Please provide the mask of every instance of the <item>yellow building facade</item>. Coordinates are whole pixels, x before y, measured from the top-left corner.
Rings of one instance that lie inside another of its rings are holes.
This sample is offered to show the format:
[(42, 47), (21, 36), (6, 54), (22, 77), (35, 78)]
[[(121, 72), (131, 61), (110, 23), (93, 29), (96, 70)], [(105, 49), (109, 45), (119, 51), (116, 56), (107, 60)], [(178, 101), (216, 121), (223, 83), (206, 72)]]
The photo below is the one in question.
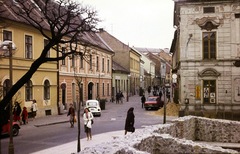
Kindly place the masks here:
[[(57, 73), (58, 71), (57, 66), (57, 62), (48, 62), (41, 65), (38, 69), (33, 75), (31, 79), (22, 87), (18, 91), (14, 96), (13, 101), (18, 101), (22, 107), (26, 105), (28, 112), (32, 112), (30, 110), (33, 98), (37, 101), (38, 108), (37, 117), (41, 117), (47, 115), (54, 115), (58, 113), (57, 106), (57, 92), (58, 88), (57, 79)], [(13, 54), (12, 62), (13, 66), (12, 73), (13, 71), (13, 84), (15, 84), (29, 69), (32, 63), (39, 57), (43, 50), (46, 39), (35, 29), (32, 26), (18, 22), (7, 20), (9, 26), (1, 29), (0, 38), (2, 42), (9, 40), (13, 42), (17, 46), (17, 50)], [(7, 56), (3, 56), (0, 60), (0, 79), (1, 85), (3, 89), (3, 95), (5, 95), (9, 89), (9, 59)], [(56, 57), (57, 55), (55, 51), (50, 50), (48, 56), (52, 57)]]
[(131, 74), (130, 79), (130, 91), (132, 95), (134, 95), (138, 94), (140, 87), (140, 61), (141, 55), (135, 51), (131, 48), (130, 51), (130, 76)]

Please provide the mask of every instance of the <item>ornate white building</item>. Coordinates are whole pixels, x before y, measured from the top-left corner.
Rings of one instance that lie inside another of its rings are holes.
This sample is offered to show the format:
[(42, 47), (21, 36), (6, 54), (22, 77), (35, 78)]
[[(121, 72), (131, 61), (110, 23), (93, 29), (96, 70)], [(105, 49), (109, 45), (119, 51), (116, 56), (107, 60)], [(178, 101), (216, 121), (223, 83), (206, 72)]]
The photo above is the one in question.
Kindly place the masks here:
[(178, 73), (178, 88), (174, 90), (175, 101), (180, 103), (185, 107), (185, 102), (189, 102), (189, 114), (210, 116), (209, 115), (215, 116), (218, 118), (226, 118), (237, 119), (240, 115), (240, 70), (239, 66), (240, 54), (240, 1), (228, 0), (223, 1), (219, 0), (210, 0), (206, 1), (198, 0), (174, 0), (175, 4), (174, 13), (174, 24), (176, 31), (170, 52), (173, 53), (173, 72)]

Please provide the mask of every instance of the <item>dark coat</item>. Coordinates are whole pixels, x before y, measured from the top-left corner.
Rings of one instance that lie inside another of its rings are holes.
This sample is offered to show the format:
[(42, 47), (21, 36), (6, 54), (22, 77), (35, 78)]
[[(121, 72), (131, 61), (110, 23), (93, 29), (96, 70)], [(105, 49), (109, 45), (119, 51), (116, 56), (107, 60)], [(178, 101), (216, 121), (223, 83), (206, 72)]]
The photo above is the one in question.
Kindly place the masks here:
[(133, 112), (134, 108), (131, 107), (128, 111), (127, 116), (125, 123), (125, 130), (128, 130), (129, 125), (130, 126), (134, 126), (134, 120), (135, 116)]
[(21, 111), (22, 111), (20, 106), (18, 104), (17, 107), (17, 111), (14, 106), (13, 110), (14, 108), (13, 113), (13, 115), (16, 110), (16, 115), (19, 116), (20, 116)]
[(75, 116), (75, 110), (72, 106), (72, 108), (70, 107), (68, 112), (68, 116), (69, 115)]
[(146, 100), (145, 96), (142, 96), (141, 101), (143, 103), (147, 102), (146, 101)]

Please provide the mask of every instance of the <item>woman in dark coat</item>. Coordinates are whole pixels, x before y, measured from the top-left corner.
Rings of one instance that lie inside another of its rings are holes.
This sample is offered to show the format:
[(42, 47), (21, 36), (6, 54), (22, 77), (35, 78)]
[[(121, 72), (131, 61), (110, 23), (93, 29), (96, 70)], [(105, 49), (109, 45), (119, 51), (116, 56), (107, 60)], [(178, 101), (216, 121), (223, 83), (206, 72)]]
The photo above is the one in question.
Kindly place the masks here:
[(129, 131), (129, 127), (133, 127), (134, 125), (134, 120), (135, 116), (133, 112), (134, 108), (132, 107), (128, 110), (125, 124), (125, 134), (126, 136), (128, 129)]
[(20, 118), (21, 108), (18, 102), (15, 102), (15, 107), (12, 109), (14, 109), (13, 112), (13, 121), (19, 121), (20, 123)]

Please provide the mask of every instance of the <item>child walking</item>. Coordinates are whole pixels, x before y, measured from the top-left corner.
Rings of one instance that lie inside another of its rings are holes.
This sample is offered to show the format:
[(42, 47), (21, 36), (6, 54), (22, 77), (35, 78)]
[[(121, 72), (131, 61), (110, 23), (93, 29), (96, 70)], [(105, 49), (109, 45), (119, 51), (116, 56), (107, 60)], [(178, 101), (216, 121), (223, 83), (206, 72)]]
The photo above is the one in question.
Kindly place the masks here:
[(24, 105), (23, 110), (21, 116), (22, 116), (22, 120), (24, 124), (28, 123), (28, 113), (26, 107)]

